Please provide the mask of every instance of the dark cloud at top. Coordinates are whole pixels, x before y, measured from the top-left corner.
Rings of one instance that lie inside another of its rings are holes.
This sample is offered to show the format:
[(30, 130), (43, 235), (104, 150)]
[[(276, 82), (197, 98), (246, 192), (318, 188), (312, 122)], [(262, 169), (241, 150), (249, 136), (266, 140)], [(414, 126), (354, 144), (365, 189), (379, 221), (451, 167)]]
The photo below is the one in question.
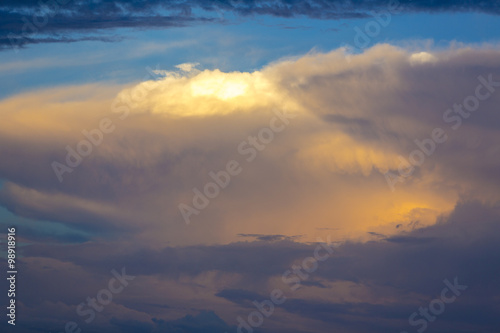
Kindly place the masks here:
[[(391, 6), (392, 1), (384, 0), (371, 1), (367, 0), (350, 1), (342, 0), (224, 0), (215, 1), (203, 0), (161, 1), (132, 1), (128, 0), (106, 1), (69, 1), (65, 0), (48, 2), (32, 1), (10, 1), (3, 1), (0, 11), (0, 50), (12, 47), (23, 47), (29, 44), (61, 42), (70, 42), (92, 38), (105, 41), (115, 41), (113, 37), (87, 36), (103, 30), (118, 28), (158, 28), (181, 27), (203, 22), (224, 22), (224, 12), (230, 12), (242, 16), (267, 15), (278, 17), (291, 17), (304, 16), (316, 19), (334, 19), (361, 18), (369, 16), (371, 11), (386, 10)], [(497, 15), (500, 11), (500, 5), (495, 1), (461, 1), (399, 0), (399, 8), (406, 12), (479, 12)], [(87, 35), (78, 37), (66, 36), (71, 33), (83, 33)]]

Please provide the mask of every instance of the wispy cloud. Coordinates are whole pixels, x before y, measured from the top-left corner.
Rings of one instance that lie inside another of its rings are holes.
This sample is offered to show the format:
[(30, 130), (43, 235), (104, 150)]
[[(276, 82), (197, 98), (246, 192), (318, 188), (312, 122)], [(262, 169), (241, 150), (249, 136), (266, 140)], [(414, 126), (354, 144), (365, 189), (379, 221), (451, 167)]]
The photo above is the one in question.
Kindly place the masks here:
[[(114, 1), (95, 1), (90, 4), (79, 1), (53, 1), (49, 3), (30, 1), (5, 1), (0, 8), (0, 49), (25, 47), (30, 44), (47, 43), (65, 43), (83, 40), (99, 40), (107, 42), (119, 40), (120, 37), (96, 36), (95, 33), (118, 28), (160, 28), (183, 27), (203, 23), (223, 23), (227, 20), (221, 13), (230, 12), (240, 16), (250, 16), (267, 15), (285, 18), (303, 16), (315, 19), (331, 19), (360, 18), (369, 17), (371, 11), (384, 10), (396, 0), (357, 1), (337, 0), (322, 1), (316, 0), (297, 0), (293, 1), (273, 0), (265, 0), (251, 1), (237, 0), (218, 2), (203, 0), (166, 2), (118, 0)], [(402, 10), (406, 12), (480, 12), (496, 15), (500, 14), (500, 6), (494, 1), (447, 1), (441, 2), (422, 0), (399, 0)], [(81, 35), (75, 38), (75, 33)]]

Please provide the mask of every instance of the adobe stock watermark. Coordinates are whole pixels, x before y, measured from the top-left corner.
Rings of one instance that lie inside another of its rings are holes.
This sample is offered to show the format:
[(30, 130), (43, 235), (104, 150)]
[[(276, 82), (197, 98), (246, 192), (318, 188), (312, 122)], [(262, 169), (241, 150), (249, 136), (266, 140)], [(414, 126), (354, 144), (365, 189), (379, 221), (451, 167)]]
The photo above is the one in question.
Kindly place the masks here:
[[(111, 272), (114, 277), (109, 280), (107, 287), (102, 289), (97, 292), (96, 297), (87, 297), (86, 301), (79, 304), (76, 309), (76, 313), (81, 317), (88, 317), (83, 321), (87, 324), (90, 324), (96, 317), (96, 312), (101, 313), (104, 309), (104, 307), (112, 302), (113, 296), (120, 293), (129, 285), (129, 281), (133, 281), (136, 276), (127, 275), (123, 267), (120, 273), (113, 269)], [(63, 333), (81, 333), (82, 331), (79, 324), (73, 321), (68, 321), (65, 325)]]
[[(319, 266), (319, 262), (323, 262), (332, 256), (334, 252), (334, 248), (340, 246), (330, 241), (330, 235), (325, 242), (318, 238), (319, 243), (316, 247), (312, 256), (304, 258), (300, 265), (293, 265), (282, 274), (282, 280), (289, 288), (293, 292), (297, 290), (301, 287), (301, 282), (307, 280), (311, 274), (315, 272)], [(281, 289), (277, 288), (270, 291), (269, 298), (259, 303), (256, 299), (252, 302), (256, 309), (248, 314), (246, 320), (240, 316), (236, 317), (238, 324), (237, 333), (253, 333), (255, 328), (262, 326), (266, 318), (269, 318), (274, 312), (276, 306), (284, 304), (287, 299), (285, 292)]]
[[(227, 162), (225, 168), (217, 172), (208, 172), (213, 181), (207, 183), (199, 189), (196, 187), (192, 190), (194, 194), (190, 204), (180, 203), (178, 207), (183, 219), (186, 224), (190, 224), (192, 215), (199, 215), (202, 210), (208, 207), (212, 199), (216, 198), (221, 192), (221, 190), (226, 188), (230, 184), (232, 177), (239, 175), (243, 170), (241, 163), (234, 159)], [(250, 136), (238, 144), (237, 150), (240, 156), (244, 156), (247, 163), (253, 162), (260, 152), (261, 152), (275, 139), (275, 135), (285, 130), (289, 124), (291, 119), (294, 119), (297, 115), (277, 110), (273, 110), (274, 115), (269, 122), (269, 126), (263, 128), (254, 136)]]
[[(63, 174), (70, 173), (83, 162), (84, 158), (89, 156), (93, 152), (93, 148), (101, 145), (106, 134), (114, 133), (117, 123), (108, 117), (103, 117), (99, 122), (97, 127), (90, 130), (85, 129), (81, 132), (84, 138), (79, 141), (75, 146), (66, 145), (66, 156), (64, 162), (52, 161), (51, 166), (59, 182), (63, 183)], [(148, 73), (143, 79), (143, 84), (137, 85), (126, 94), (119, 94), (114, 100), (111, 106), (111, 112), (119, 114), (118, 119), (122, 121), (128, 117), (130, 110), (136, 107), (138, 103), (142, 101), (147, 97), (148, 93), (157, 88), (160, 83), (158, 79), (160, 71), (157, 64), (156, 70), (146, 67)]]
[(44, 2), (40, 0), (38, 3), (40, 7), (32, 14), (31, 20), (27, 17), (23, 15), (22, 20), (24, 24), (21, 29), (21, 34), (8, 33), (7, 37), (15, 53), (17, 53), (21, 47), (31, 39), (32, 39), (34, 35), (39, 34), (42, 29), (48, 24), (50, 18), (55, 16), (61, 5), (67, 5), (71, 0), (49, 0)]
[(371, 11), (368, 13), (375, 18), (365, 24), (363, 28), (357, 26), (353, 27), (356, 34), (353, 39), (354, 47), (350, 44), (343, 45), (349, 50), (362, 50), (368, 47), (377, 36), (381, 33), (382, 29), (388, 27), (392, 20), (392, 15), (399, 14), (402, 10), (402, 6), (398, 0), (388, 0), (387, 6), (385, 10), (377, 11)]
[[(394, 192), (395, 186), (398, 182), (405, 182), (413, 173), (416, 167), (420, 167), (436, 150), (438, 145), (446, 142), (449, 138), (444, 129), (440, 127), (436, 127), (431, 132), (429, 137), (422, 140), (415, 139), (414, 142), (418, 148), (409, 153), (408, 160), (400, 155), (398, 156), (400, 163), (398, 167), (398, 176), (394, 172), (388, 171), (384, 175), (390, 189)], [(481, 75), (477, 79), (481, 83), (476, 86), (474, 94), (467, 96), (461, 104), (454, 104), (452, 108), (447, 109), (443, 114), (443, 121), (447, 124), (451, 124), (451, 129), (456, 132), (461, 126), (464, 119), (468, 119), (473, 113), (479, 109), (481, 102), (489, 99), (500, 85), (500, 81), (494, 81), (492, 74), (489, 74), (487, 79)]]
[[(443, 281), (446, 287), (442, 289), (440, 297), (434, 299), (429, 303), (428, 307), (419, 307), (418, 311), (412, 313), (409, 317), (409, 324), (413, 327), (419, 326), (417, 330), (418, 333), (423, 333), (427, 329), (429, 324), (435, 321), (437, 317), (445, 311), (446, 305), (455, 302), (458, 296), (460, 296), (462, 291), (466, 290), (468, 286), (458, 284), (458, 277), (455, 277), (452, 284), (447, 278)], [(403, 331), (400, 333), (407, 333), (409, 332)]]

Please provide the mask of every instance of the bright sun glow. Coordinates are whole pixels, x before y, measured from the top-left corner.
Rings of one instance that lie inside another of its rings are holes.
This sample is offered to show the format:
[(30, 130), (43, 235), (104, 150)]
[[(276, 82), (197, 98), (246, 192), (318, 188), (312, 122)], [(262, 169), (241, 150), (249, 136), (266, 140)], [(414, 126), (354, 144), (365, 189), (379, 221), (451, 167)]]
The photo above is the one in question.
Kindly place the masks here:
[(194, 96), (214, 96), (222, 100), (226, 100), (240, 96), (246, 93), (248, 85), (243, 79), (227, 74), (219, 73), (219, 75), (211, 76), (202, 76), (191, 84), (191, 91)]

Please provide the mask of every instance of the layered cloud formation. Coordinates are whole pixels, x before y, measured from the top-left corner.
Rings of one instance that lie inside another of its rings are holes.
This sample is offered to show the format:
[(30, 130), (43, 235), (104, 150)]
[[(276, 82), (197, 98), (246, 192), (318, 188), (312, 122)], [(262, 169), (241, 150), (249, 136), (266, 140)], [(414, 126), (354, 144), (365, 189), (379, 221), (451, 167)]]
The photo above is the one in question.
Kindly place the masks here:
[[(96, 331), (124, 331), (127, 326), (141, 332), (185, 331), (194, 332), (235, 330), (237, 315), (247, 315), (253, 300), (262, 300), (279, 284), (281, 275), (297, 260), (312, 255), (319, 237), (341, 242), (336, 255), (326, 261), (261, 328), (268, 332), (324, 332), (327, 328), (356, 332), (382, 332), (408, 329), (408, 315), (440, 293), (442, 280), (457, 277), (470, 287), (450, 314), (446, 313), (434, 327), (463, 332), (489, 331), (495, 309), (481, 306), (499, 296), (494, 280), (497, 248), (499, 143), (500, 51), (495, 47), (468, 47), (435, 51), (410, 50), (382, 44), (354, 56), (342, 49), (280, 60), (252, 73), (200, 69), (198, 64), (182, 64), (174, 71), (156, 71), (160, 78), (127, 86), (92, 85), (54, 88), (16, 95), (0, 101), (1, 179), (0, 204), (16, 218), (32, 220), (29, 233), (20, 233), (26, 246), (23, 261), (25, 287), (21, 310), (32, 318), (23, 327), (46, 327), (48, 331), (64, 326), (61, 316), (71, 319), (78, 304), (101, 288), (111, 276), (109, 271), (123, 267), (138, 278), (92, 325)], [(213, 175), (227, 170), (231, 160), (240, 168), (212, 199), (207, 193), (205, 184), (216, 183)], [(89, 281), (81, 291), (52, 282), (60, 280)], [(40, 231), (49, 224), (55, 230), (50, 239), (60, 247), (39, 243), (48, 237)], [(180, 204), (196, 210), (186, 225)], [(436, 128), (448, 139), (438, 142), (433, 139)], [(286, 325), (290, 317), (299, 315), (301, 324)], [(209, 205), (195, 202), (202, 192)], [(452, 324), (454, 318), (460, 318), (464, 325)]]
[[(284, 274), (304, 259), (313, 255), (316, 246), (286, 240), (231, 243), (227, 245), (168, 247), (158, 250), (140, 248), (122, 243), (90, 243), (74, 246), (32, 245), (26, 248), (20, 269), (24, 274), (20, 277), (19, 312), (25, 316), (16, 328), (23, 332), (62, 332), (67, 321), (73, 321), (88, 332), (237, 332), (238, 317), (246, 319), (256, 309), (254, 302), (265, 302), (274, 288), (282, 290), (286, 299), (256, 332), (313, 332), (336, 331), (362, 332), (415, 331), (423, 327), (423, 316), (418, 315), (419, 325), (411, 325), (408, 318), (420, 308), (428, 308), (431, 301), (439, 298), (447, 281), (462, 286), (459, 291), (448, 293), (446, 297), (457, 295), (451, 304), (446, 304), (445, 311), (431, 321), (424, 321), (429, 332), (492, 332), (498, 321), (496, 300), (500, 294), (497, 281), (498, 271), (498, 223), (500, 212), (497, 207), (470, 202), (457, 205), (453, 213), (435, 225), (396, 236), (365, 243), (346, 243), (336, 248), (332, 256), (319, 264), (319, 268), (300, 280), (296, 274), (284, 275), (294, 283), (282, 279)], [(135, 277), (125, 291), (120, 294), (89, 324), (77, 315), (77, 306), (106, 286), (112, 275), (110, 270), (126, 266), (126, 273)]]
[[(437, 216), (451, 210), (459, 198), (495, 202), (499, 198), (494, 186), (498, 164), (498, 114), (494, 111), (498, 98), (498, 51), (494, 49), (459, 49), (433, 53), (431, 58), (386, 45), (379, 45), (359, 55), (349, 55), (340, 50), (277, 62), (253, 73), (228, 73), (184, 67), (184, 71), (160, 71), (162, 78), (128, 87), (78, 86), (22, 94), (3, 100), (2, 155), (11, 156), (10, 163), (2, 163), (0, 172), (5, 182), (1, 197), (3, 206), (19, 215), (52, 221), (87, 230), (114, 230), (133, 231), (156, 243), (205, 243), (234, 241), (238, 234), (268, 234), (303, 235), (309, 240), (314, 240), (316, 228), (336, 227), (341, 239), (363, 235), (367, 232), (393, 233), (398, 225), (406, 226), (418, 220), (422, 224), (433, 223)], [(224, 170), (231, 160), (236, 160), (242, 170), (200, 214), (190, 216), (195, 226), (186, 226), (178, 209), (180, 203), (193, 206), (194, 188), (204, 192), (204, 186), (213, 180), (210, 174)], [(448, 140), (435, 145), (434, 152), (414, 168), (411, 175), (393, 183), (397, 191), (391, 192), (386, 172), (399, 175), (409, 161), (417, 159), (411, 153), (420, 146), (414, 141), (427, 142), (435, 128), (442, 128)], [(493, 93), (457, 125), (459, 113), (447, 114), (448, 110), (474, 93), (481, 80), (491, 80)], [(88, 150), (83, 142), (104, 124), (108, 130), (86, 156), (76, 157), (77, 151)], [(275, 127), (285, 129), (273, 134), (271, 140), (261, 133), (277, 115), (285, 119), (275, 119)], [(20, 168), (15, 161), (32, 161)], [(225, 232), (213, 234), (214, 227)]]

